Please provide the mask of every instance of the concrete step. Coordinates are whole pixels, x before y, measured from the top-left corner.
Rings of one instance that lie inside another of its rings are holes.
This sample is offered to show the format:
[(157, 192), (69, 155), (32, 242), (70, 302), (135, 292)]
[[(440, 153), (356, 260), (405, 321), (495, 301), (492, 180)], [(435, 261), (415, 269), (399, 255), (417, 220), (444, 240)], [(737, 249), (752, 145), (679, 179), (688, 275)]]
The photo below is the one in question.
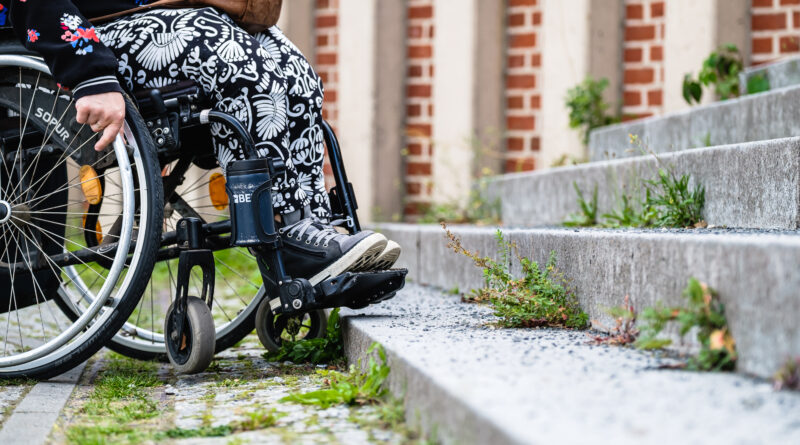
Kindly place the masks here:
[(748, 81), (753, 78), (759, 76), (766, 78), (769, 83), (771, 89), (777, 89), (791, 86), (800, 85), (800, 57), (792, 57), (786, 59), (767, 64), (747, 68), (739, 74), (740, 81), (740, 85), (746, 86)]
[(652, 151), (661, 153), (690, 148), (722, 145), (782, 138), (800, 135), (800, 86), (794, 86), (695, 107), (660, 116), (599, 128), (591, 133), (589, 145), (590, 160), (595, 161), (634, 156), (636, 152), (630, 150), (629, 134), (638, 135)]
[(407, 419), (438, 435), (445, 444), (576, 444), (597, 443), (630, 444), (743, 444), (747, 443), (800, 444), (800, 393), (773, 392), (769, 383), (734, 374), (681, 372), (657, 369), (670, 360), (626, 348), (589, 346), (587, 333), (544, 329), (496, 329), (486, 326), (494, 320), (487, 307), (459, 302), (458, 297), (416, 285), (409, 285), (393, 300), (357, 312), (343, 312), (346, 352), (352, 362), (363, 356), (372, 342), (380, 342), (388, 353), (391, 369), (389, 380), (393, 393), (405, 396)]
[(706, 191), (705, 218), (708, 223), (717, 226), (763, 228), (796, 229), (800, 223), (800, 138), (782, 139), (718, 147), (687, 150), (655, 156), (651, 155), (571, 166), (527, 173), (510, 174), (487, 179), (486, 188), (488, 200), (500, 200), (504, 225), (533, 227), (545, 225), (560, 225), (570, 214), (579, 211), (574, 182), (580, 187), (587, 199), (591, 198), (593, 187), (597, 185), (600, 214), (610, 211), (620, 203), (620, 196), (623, 191), (630, 194), (637, 190), (641, 193), (642, 179), (654, 179), (660, 166), (670, 166), (678, 175), (690, 174), (694, 181), (703, 185)]
[[(690, 277), (695, 277), (716, 289), (725, 305), (728, 321), (739, 352), (738, 371), (769, 378), (791, 357), (800, 357), (800, 272), (800, 232), (760, 232), (725, 230), (667, 231), (564, 229), (503, 229), (506, 238), (518, 245), (520, 253), (544, 264), (552, 250), (556, 253), (558, 267), (571, 282), (584, 310), (603, 326), (614, 326), (605, 309), (621, 305), (627, 294), (638, 311), (653, 306), (660, 301), (668, 305), (684, 305), (681, 293)], [(470, 260), (449, 250), (442, 227), (427, 225), (384, 224), (378, 227), (381, 232), (400, 243), (404, 250), (398, 265), (409, 269), (409, 276), (413, 282), (448, 289), (456, 286), (463, 292), (483, 286), (482, 271), (475, 267)], [(496, 255), (495, 228), (455, 226), (450, 230), (462, 237), (464, 246), (485, 255)], [(512, 268), (518, 272), (519, 264), (513, 260)]]

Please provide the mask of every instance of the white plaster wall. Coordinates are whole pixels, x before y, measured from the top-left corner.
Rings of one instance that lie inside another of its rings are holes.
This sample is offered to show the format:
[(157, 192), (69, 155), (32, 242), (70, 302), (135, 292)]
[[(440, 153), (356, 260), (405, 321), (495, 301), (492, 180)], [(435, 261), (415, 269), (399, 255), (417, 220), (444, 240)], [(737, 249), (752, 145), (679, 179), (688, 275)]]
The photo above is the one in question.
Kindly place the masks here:
[[(691, 72), (695, 77), (701, 68), (703, 60), (717, 47), (717, 10), (718, 0), (667, 0), (665, 4), (664, 69), (664, 113), (683, 109), (689, 107), (682, 95), (682, 86), (684, 75)], [(713, 101), (713, 96), (710, 91), (704, 90), (702, 103), (708, 103)]]
[(349, 178), (352, 183), (360, 206), (359, 217), (362, 222), (371, 222), (371, 207), (374, 192), (372, 186), (373, 129), (375, 125), (375, 65), (376, 0), (340, 0), (339, 19), (339, 39), (338, 70), (339, 80), (338, 103), (338, 125), (337, 132)]
[(589, 71), (590, 0), (543, 0), (542, 31), (539, 37), (542, 44), (542, 76), (537, 81), (542, 82), (542, 120), (536, 123), (542, 130), (541, 152), (537, 168), (548, 168), (553, 161), (565, 154), (583, 158), (585, 149), (577, 131), (569, 128), (568, 110), (565, 105), (565, 97), (568, 90), (583, 81)]
[(475, 31), (476, 17), (476, 2), (485, 0), (437, 0), (435, 16), (434, 58), (435, 74), (433, 81), (433, 101), (434, 105), (433, 130), (433, 199), (437, 202), (464, 201), (472, 181), (471, 174), (474, 155), (471, 142), (474, 126), (473, 117), (476, 104), (475, 59), (475, 43), (478, 36)]

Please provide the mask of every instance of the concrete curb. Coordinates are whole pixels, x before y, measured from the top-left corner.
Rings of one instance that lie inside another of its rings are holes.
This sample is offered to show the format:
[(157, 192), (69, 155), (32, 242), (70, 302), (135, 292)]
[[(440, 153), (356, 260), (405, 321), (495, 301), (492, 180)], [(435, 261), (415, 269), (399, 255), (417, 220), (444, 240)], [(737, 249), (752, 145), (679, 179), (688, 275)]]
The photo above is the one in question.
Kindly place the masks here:
[(16, 407), (13, 413), (0, 430), (0, 443), (7, 445), (36, 445), (45, 443), (62, 410), (73, 391), (85, 366), (85, 362), (77, 367), (57, 377), (36, 384)]
[(800, 84), (800, 58), (796, 57), (792, 57), (787, 59), (760, 66), (746, 68), (744, 71), (739, 73), (740, 84), (742, 89), (746, 88), (748, 80), (756, 76), (763, 76), (769, 81), (770, 89), (782, 88)]
[(790, 137), (800, 134), (800, 120), (796, 118), (800, 112), (800, 86), (794, 86), (701, 106), (660, 116), (595, 129), (590, 136), (589, 148), (590, 160), (595, 161), (636, 156), (630, 149), (629, 134), (637, 135), (653, 151), (661, 153), (698, 147), (715, 146)]
[[(770, 378), (789, 357), (800, 357), (800, 327), (797, 322), (800, 304), (800, 235), (721, 234), (713, 231), (699, 231), (695, 233), (553, 229), (502, 229), (506, 238), (519, 246), (520, 253), (543, 264), (552, 250), (556, 253), (559, 268), (571, 281), (584, 309), (592, 319), (606, 326), (614, 326), (605, 309), (620, 305), (627, 294), (637, 309), (653, 306), (660, 301), (668, 305), (684, 303), (680, 293), (690, 277), (695, 277), (715, 288), (725, 304), (728, 320), (739, 351), (738, 371)], [(482, 272), (467, 259), (448, 250), (442, 229), (438, 226), (387, 224), (377, 228), (385, 235), (400, 242), (404, 251), (397, 266), (409, 268), (409, 276), (413, 282), (449, 289), (456, 286), (463, 292), (483, 286)], [(457, 226), (450, 229), (462, 238), (464, 246), (485, 255), (496, 255), (495, 229)], [(519, 265), (513, 260), (512, 268), (518, 272)]]
[(655, 179), (659, 165), (669, 166), (678, 175), (689, 174), (694, 182), (702, 184), (706, 189), (705, 219), (711, 225), (736, 227), (796, 229), (800, 220), (800, 137), (718, 147), (688, 150), (654, 156), (650, 155), (612, 161), (598, 162), (537, 172), (512, 174), (486, 179), (487, 199), (501, 201), (503, 222), (507, 225), (529, 227), (560, 224), (571, 214), (580, 211), (573, 182), (580, 187), (586, 199), (590, 199), (594, 187), (598, 186), (599, 214), (607, 212), (620, 205), (620, 194), (637, 195), (642, 192), (643, 180)]

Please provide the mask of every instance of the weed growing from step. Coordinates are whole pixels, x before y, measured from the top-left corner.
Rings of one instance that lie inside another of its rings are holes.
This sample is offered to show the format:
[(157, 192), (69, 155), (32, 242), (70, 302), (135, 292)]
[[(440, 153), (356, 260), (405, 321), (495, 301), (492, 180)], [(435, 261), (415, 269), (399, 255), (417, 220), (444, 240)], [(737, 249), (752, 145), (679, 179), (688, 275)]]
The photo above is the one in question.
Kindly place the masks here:
[(591, 336), (591, 343), (597, 345), (606, 344), (604, 345), (624, 346), (634, 343), (639, 335), (639, 331), (636, 327), (637, 314), (630, 300), (629, 296), (626, 295), (623, 305), (605, 310), (607, 313), (615, 319), (615, 327), (611, 329), (602, 329), (610, 332), (606, 335)]
[[(383, 386), (390, 372), (385, 351), (379, 343), (373, 343), (367, 351), (369, 359), (366, 372), (360, 371), (361, 365), (360, 359), (358, 365), (351, 365), (348, 372), (344, 373), (333, 370), (319, 370), (318, 374), (324, 378), (324, 382), (327, 388), (304, 393), (295, 393), (285, 397), (280, 401), (320, 406), (323, 410), (333, 405), (362, 405), (378, 403), (389, 391)], [(373, 355), (377, 355), (378, 361)]]
[(343, 358), (344, 353), (340, 322), (339, 309), (335, 308), (330, 314), (327, 321), (326, 334), (324, 337), (311, 339), (302, 339), (295, 341), (291, 341), (283, 340), (280, 351), (274, 352), (266, 352), (263, 356), (266, 360), (276, 362), (290, 361), (294, 363), (311, 363), (315, 364), (324, 363), (333, 363), (340, 362)]
[[(499, 325), (507, 328), (556, 327), (582, 329), (588, 326), (588, 316), (581, 308), (563, 273), (557, 270), (555, 252), (551, 252), (550, 258), (544, 268), (528, 258), (520, 256), (515, 245), (507, 241), (499, 229), (496, 234), (500, 259), (496, 261), (487, 256), (482, 256), (477, 252), (470, 251), (463, 247), (460, 239), (447, 229), (446, 225), (442, 224), (449, 240), (448, 247), (457, 253), (468, 256), (478, 268), (482, 268), (486, 283), (485, 288), (473, 290), (470, 297), (474, 301), (488, 301), (492, 304), (496, 316), (500, 318)], [(513, 253), (522, 266), (523, 278), (515, 279), (510, 271), (510, 261)]]
[(578, 203), (581, 210), (579, 213), (570, 215), (564, 223), (565, 226), (570, 227), (589, 227), (598, 225), (597, 212), (598, 214), (598, 188), (595, 184), (591, 200), (587, 201), (577, 183), (573, 181), (573, 185), (578, 197)]
[(775, 375), (773, 380), (775, 390), (793, 390), (797, 391), (800, 390), (800, 357), (787, 360), (781, 368)]
[(640, 328), (641, 333), (635, 344), (642, 349), (659, 349), (671, 344), (671, 340), (657, 337), (669, 323), (674, 321), (678, 323), (680, 336), (685, 336), (691, 329), (696, 329), (700, 350), (697, 354), (689, 359), (685, 366), (690, 370), (709, 371), (733, 370), (737, 356), (734, 340), (729, 330), (724, 312), (724, 307), (715, 291), (692, 277), (682, 295), (688, 300), (685, 307), (664, 307), (660, 305), (654, 308), (647, 308), (642, 312), (641, 317), (643, 322)]

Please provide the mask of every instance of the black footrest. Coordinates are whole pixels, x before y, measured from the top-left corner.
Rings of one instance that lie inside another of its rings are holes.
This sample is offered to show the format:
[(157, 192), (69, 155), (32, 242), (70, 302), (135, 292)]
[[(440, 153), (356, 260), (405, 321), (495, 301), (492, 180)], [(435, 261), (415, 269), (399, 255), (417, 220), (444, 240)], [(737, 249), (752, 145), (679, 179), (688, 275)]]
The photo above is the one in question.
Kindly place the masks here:
[(312, 310), (342, 307), (348, 307), (354, 309), (359, 309), (394, 297), (397, 291), (403, 288), (408, 271), (405, 268), (385, 271), (361, 272), (356, 273), (348, 272), (324, 281), (314, 286), (314, 301), (307, 301), (299, 308), (292, 308), (288, 305), (282, 306), (279, 299), (275, 299), (271, 302), (272, 310), (277, 313), (300, 312), (307, 312)]

